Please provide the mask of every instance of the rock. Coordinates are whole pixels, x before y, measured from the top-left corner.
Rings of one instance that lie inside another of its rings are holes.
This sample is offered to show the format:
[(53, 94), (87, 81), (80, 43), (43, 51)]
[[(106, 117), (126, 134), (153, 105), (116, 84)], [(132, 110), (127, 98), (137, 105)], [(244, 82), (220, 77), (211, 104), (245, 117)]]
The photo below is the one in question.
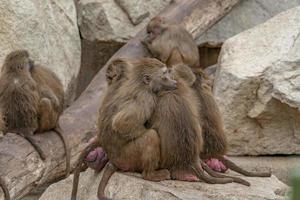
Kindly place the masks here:
[(81, 43), (82, 48), (81, 61), (81, 66), (80, 71), (78, 77), (78, 83), (76, 95), (78, 97), (86, 88), (90, 82), (99, 71), (105, 64), (109, 59), (118, 49), (122, 47), (122, 43), (116, 42), (110, 41), (112, 42), (90, 41), (82, 38)]
[(0, 36), (0, 61), (1, 67), (6, 55), (13, 50), (20, 49), (27, 49), (30, 53), (36, 62), (44, 65), (48, 67), (58, 75), (64, 86), (64, 88), (67, 92), (67, 103), (71, 101), (75, 96), (76, 88), (76, 79), (79, 72), (81, 51), (80, 40), (77, 24), (75, 6), (73, 1), (49, 0), (42, 1), (28, 0), (18, 1), (20, 0), (0, 0), (0, 25), (1, 29)]
[[(82, 36), (85, 40), (86, 39), (90, 41), (96, 40), (103, 41), (112, 41), (125, 43), (131, 38), (140, 30), (144, 27), (149, 20), (163, 9), (172, 0), (154, 0), (132, 1), (128, 1), (120, 0), (116, 1), (108, 0), (80, 0), (78, 4), (78, 22)], [(149, 17), (147, 13), (150, 13)], [(148, 17), (146, 19), (146, 13)], [(131, 22), (132, 19), (134, 23)], [(138, 23), (138, 25), (134, 24)]]
[(230, 157), (231, 161), (232, 160), (240, 166), (245, 169), (256, 172), (261, 171), (269, 171), (271, 170), (273, 175), (275, 175), (278, 179), (286, 184), (290, 184), (289, 181), (291, 174), (293, 170), (300, 167), (300, 157), (298, 156), (268, 156), (258, 157), (244, 156), (241, 156), (237, 157)]
[(137, 25), (147, 17), (148, 17), (150, 13), (149, 12), (145, 6), (144, 2), (139, 0), (134, 0), (130, 1), (126, 0), (115, 0), (118, 4), (127, 14), (132, 23), (132, 24)]
[(90, 0), (81, 0), (77, 2), (78, 16), (78, 22), (82, 38), (82, 60), (79, 78), (80, 85), (78, 85), (77, 96), (79, 96), (95, 75), (114, 53), (146, 25), (151, 18), (161, 11), (164, 7), (168, 5), (171, 0)]
[(241, 3), (236, 6), (230, 13), (213, 26), (205, 33), (197, 39), (197, 44), (209, 43), (212, 45), (216, 45), (222, 43), (227, 39), (243, 31), (253, 27), (259, 24), (264, 22), (270, 18), (281, 12), (294, 7), (300, 5), (300, 0), (289, 0), (284, 2), (271, 0), (260, 0), (256, 1), (248, 0), (241, 0)]
[[(137, 176), (137, 174), (131, 174), (115, 173), (110, 180), (105, 192), (108, 197), (112, 197), (116, 200), (120, 199), (141, 200), (163, 200), (167, 199), (174, 200), (233, 200), (267, 200), (272, 199), (281, 200), (285, 199), (285, 195), (287, 191), (288, 187), (274, 176), (267, 178), (245, 178), (252, 183), (251, 187), (247, 187), (239, 184), (233, 183), (222, 185), (218, 185), (208, 184), (200, 182), (196, 183), (192, 183), (169, 180), (171, 181), (153, 182), (144, 180)], [(95, 175), (92, 170), (88, 170), (85, 172), (81, 173), (77, 200), (96, 200), (97, 189), (100, 179), (100, 175)], [(70, 177), (55, 184), (51, 185), (41, 197), (40, 200), (61, 200), (70, 199), (73, 175)]]
[(278, 15), (266, 22), (229, 39), (224, 44), (221, 51), (219, 61), (219, 66), (216, 76), (214, 86), (214, 93), (224, 119), (225, 128), (230, 146), (229, 153), (232, 155), (256, 155), (279, 154), (300, 154), (300, 148), (300, 64), (300, 7), (296, 7)]

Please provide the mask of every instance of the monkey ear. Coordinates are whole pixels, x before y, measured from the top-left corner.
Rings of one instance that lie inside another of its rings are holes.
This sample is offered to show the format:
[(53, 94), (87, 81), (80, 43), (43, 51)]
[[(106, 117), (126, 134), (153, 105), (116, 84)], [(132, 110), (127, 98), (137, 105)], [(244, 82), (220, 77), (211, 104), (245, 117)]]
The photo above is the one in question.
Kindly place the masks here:
[(151, 80), (149, 75), (143, 75), (143, 82), (147, 85), (149, 85)]

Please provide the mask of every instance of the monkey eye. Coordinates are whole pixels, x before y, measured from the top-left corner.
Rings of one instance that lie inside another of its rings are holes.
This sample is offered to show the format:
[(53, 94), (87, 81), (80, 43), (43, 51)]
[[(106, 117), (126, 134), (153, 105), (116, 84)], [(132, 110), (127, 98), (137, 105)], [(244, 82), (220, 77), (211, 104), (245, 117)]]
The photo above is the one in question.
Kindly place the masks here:
[(145, 84), (149, 84), (151, 80), (150, 77), (151, 76), (145, 75), (143, 77), (143, 81)]
[(168, 79), (164, 76), (162, 76), (162, 80), (166, 81)]

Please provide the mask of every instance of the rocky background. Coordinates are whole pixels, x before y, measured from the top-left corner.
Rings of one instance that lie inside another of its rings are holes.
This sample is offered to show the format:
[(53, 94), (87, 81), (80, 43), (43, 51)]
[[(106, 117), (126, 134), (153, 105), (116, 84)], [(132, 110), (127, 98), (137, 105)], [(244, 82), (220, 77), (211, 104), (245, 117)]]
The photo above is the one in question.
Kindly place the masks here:
[[(107, 187), (108, 195), (117, 199), (264, 199), (284, 199), (287, 191), (288, 177), (291, 171), (300, 161), (300, 121), (300, 6), (300, 0), (242, 0), (233, 10), (205, 33), (196, 39), (199, 49), (202, 66), (216, 68), (214, 87), (214, 94), (223, 115), (226, 131), (230, 145), (229, 154), (237, 156), (234, 160), (250, 170), (272, 169), (274, 176), (268, 179), (248, 178), (252, 185), (250, 189), (240, 185), (229, 184), (225, 186), (167, 181), (160, 183), (153, 183), (136, 178), (136, 174), (115, 174)], [(2, 64), (5, 55), (12, 50), (23, 48), (29, 49), (35, 61), (52, 69), (62, 81), (67, 94), (66, 100), (69, 104), (80, 95), (94, 76), (114, 53), (146, 25), (149, 20), (171, 2), (171, 0), (74, 0), (0, 0), (0, 64)], [(52, 185), (41, 195), (45, 188), (39, 188), (23, 200), (61, 200), (69, 199), (72, 177)], [(79, 200), (95, 199), (96, 189), (100, 176), (95, 177), (90, 170), (81, 175)]]

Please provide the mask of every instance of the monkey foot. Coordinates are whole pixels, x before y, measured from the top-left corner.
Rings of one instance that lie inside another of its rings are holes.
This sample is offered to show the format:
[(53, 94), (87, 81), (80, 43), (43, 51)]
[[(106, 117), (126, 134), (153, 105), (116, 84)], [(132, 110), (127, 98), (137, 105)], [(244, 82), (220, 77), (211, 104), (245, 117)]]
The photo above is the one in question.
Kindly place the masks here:
[(169, 170), (165, 169), (161, 169), (163, 170), (159, 170), (148, 173), (143, 173), (142, 175), (144, 179), (154, 181), (160, 181), (167, 180), (171, 179)]
[(194, 182), (198, 182), (199, 180), (199, 178), (195, 175), (190, 172), (183, 170), (173, 170), (171, 173), (172, 180), (173, 179), (183, 181)]
[(102, 170), (108, 161), (108, 159), (107, 155), (101, 147), (99, 147), (89, 153), (86, 157), (85, 160), (85, 164), (86, 162), (87, 166), (93, 169), (98, 172)]
[(223, 173), (227, 171), (228, 167), (225, 166), (223, 162), (215, 158), (212, 158), (205, 160), (205, 163), (213, 170), (218, 172), (222, 172)]

